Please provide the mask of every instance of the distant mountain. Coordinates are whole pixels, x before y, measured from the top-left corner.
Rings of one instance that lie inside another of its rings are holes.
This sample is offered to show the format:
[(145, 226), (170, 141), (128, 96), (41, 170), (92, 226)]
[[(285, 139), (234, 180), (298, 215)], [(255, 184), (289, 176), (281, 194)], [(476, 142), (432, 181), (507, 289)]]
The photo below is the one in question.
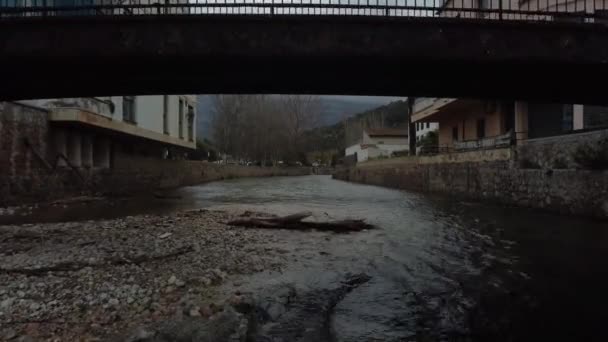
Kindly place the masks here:
[[(387, 104), (401, 98), (389, 97), (359, 96), (319, 96), (321, 100), (323, 114), (319, 126), (330, 126), (342, 121), (355, 115)], [(197, 135), (200, 139), (204, 138), (212, 140), (212, 95), (199, 95), (197, 106)]]

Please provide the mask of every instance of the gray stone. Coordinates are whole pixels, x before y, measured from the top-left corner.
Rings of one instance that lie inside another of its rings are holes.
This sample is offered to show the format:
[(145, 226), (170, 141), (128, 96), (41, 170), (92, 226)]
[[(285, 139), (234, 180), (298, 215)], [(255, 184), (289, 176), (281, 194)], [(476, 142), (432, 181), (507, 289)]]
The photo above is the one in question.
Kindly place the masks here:
[(120, 302), (119, 300), (115, 298), (111, 298), (108, 302), (109, 305), (112, 306), (117, 306), (121, 303)]
[(16, 337), (17, 335), (16, 331), (10, 328), (6, 330), (3, 337), (5, 341), (6, 340), (10, 340)]
[(177, 279), (175, 275), (173, 275), (168, 279), (167, 283), (170, 285), (172, 285), (176, 283)]
[(154, 337), (156, 333), (153, 331), (142, 327), (138, 327), (138, 328), (134, 330), (132, 334), (127, 337), (124, 341), (127, 342), (136, 342), (145, 341)]
[(201, 277), (200, 281), (202, 281), (200, 282), (206, 286), (210, 286), (212, 283), (212, 282), (209, 278), (205, 277)]
[(200, 309), (200, 307), (198, 306), (193, 306), (189, 309), (188, 314), (191, 317), (196, 317), (201, 316)]
[(0, 302), (0, 309), (5, 310), (9, 309), (13, 304), (15, 300), (15, 298), (8, 298)]

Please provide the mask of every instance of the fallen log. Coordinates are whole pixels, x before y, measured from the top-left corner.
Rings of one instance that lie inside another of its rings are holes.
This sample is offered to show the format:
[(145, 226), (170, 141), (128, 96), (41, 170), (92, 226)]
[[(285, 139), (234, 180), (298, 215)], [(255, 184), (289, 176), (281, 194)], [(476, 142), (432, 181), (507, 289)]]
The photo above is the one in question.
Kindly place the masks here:
[(337, 232), (361, 231), (361, 230), (374, 228), (374, 226), (366, 223), (362, 220), (345, 220), (324, 222), (308, 221), (302, 221), (313, 214), (309, 212), (305, 212), (279, 217), (253, 217), (233, 220), (226, 223), (231, 226), (236, 226), (250, 228), (277, 229), (308, 230), (312, 229)]

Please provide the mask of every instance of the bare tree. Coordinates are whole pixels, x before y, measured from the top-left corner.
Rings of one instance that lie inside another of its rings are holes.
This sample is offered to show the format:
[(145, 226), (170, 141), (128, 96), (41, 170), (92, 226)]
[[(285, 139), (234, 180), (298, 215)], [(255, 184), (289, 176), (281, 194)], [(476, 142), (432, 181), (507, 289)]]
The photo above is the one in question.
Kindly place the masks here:
[(213, 101), (213, 133), (215, 142), (222, 153), (229, 154), (240, 160), (268, 162), (269, 161), (274, 163), (289, 156), (290, 151), (289, 128), (288, 123), (292, 121), (287, 119), (281, 98), (262, 95), (217, 95)]
[(291, 150), (290, 157), (294, 159), (298, 159), (303, 161), (303, 152), (302, 139), (303, 133), (319, 125), (322, 108), (320, 99), (316, 96), (304, 95), (291, 95), (282, 97), (282, 105), (286, 121), (286, 126), (290, 141)]

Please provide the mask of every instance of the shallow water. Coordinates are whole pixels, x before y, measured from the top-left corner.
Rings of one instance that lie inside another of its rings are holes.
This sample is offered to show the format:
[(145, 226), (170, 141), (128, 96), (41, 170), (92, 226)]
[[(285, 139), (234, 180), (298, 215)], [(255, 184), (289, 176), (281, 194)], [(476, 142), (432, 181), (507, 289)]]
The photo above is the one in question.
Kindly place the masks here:
[(265, 289), (270, 284), (292, 283), (306, 290), (335, 285), (348, 273), (363, 272), (372, 276), (372, 280), (349, 294), (335, 307), (332, 322), (336, 341), (471, 340), (512, 340), (563, 339), (607, 340), (608, 334), (603, 327), (608, 275), (608, 225), (604, 222), (549, 214), (538, 211), (467, 203), (378, 187), (336, 181), (326, 176), (305, 177), (234, 180), (181, 189), (182, 200), (202, 206), (243, 210), (256, 210), (278, 214), (312, 211), (315, 219), (364, 218), (381, 229), (356, 234), (328, 236), (324, 233), (276, 232), (283, 237), (283, 247), (296, 255), (297, 260), (280, 275), (260, 275), (249, 280), (250, 288)]
[(319, 232), (276, 231), (281, 246), (292, 260), (282, 273), (261, 273), (244, 280), (243, 290), (261, 293), (286, 284), (297, 287), (302, 293), (335, 287), (348, 274), (364, 273), (372, 277), (370, 281), (353, 290), (333, 308), (330, 319), (332, 341), (452, 341), (590, 340), (608, 340), (608, 332), (604, 327), (608, 282), (608, 227), (606, 222), (554, 215), (532, 210), (490, 206), (431, 197), (419, 194), (333, 180), (328, 176), (305, 176), (230, 180), (179, 189), (174, 192), (180, 199), (132, 199), (116, 202), (99, 201), (84, 205), (86, 210), (79, 206), (56, 207), (52, 217), (43, 215), (50, 210), (42, 208), (24, 219), (34, 221), (91, 219), (199, 208), (262, 211), (281, 215), (311, 210), (314, 219), (363, 218), (380, 229), (344, 235)]

